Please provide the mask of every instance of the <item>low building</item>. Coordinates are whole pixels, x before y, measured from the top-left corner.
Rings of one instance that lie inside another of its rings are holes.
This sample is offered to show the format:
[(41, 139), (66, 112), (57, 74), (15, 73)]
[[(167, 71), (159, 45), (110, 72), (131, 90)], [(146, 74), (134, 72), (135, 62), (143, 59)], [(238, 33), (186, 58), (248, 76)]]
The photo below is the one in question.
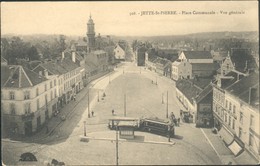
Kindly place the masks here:
[(187, 61), (192, 64), (193, 63), (213, 63), (213, 59), (209, 51), (182, 51), (179, 56), (179, 60), (180, 59), (184, 61)]
[(157, 59), (152, 62), (154, 63), (156, 68), (156, 72), (160, 75), (166, 76), (167, 77), (171, 77), (171, 69), (172, 71), (171, 62), (169, 60), (160, 58), (159, 56)]
[(145, 54), (146, 50), (145, 46), (141, 45), (143, 46), (138, 47), (136, 51), (136, 54), (137, 66), (145, 66)]
[(56, 83), (57, 78), (55, 77), (48, 79), (43, 74), (41, 75), (28, 69), (18, 65), (14, 65), (4, 66), (1, 65), (1, 108), (3, 119), (3, 125), (8, 134), (19, 134), (29, 136), (41, 129), (41, 128), (52, 115), (52, 112), (56, 110), (58, 100), (58, 96), (56, 88), (57, 82)]
[(209, 77), (215, 75), (218, 69), (220, 68), (218, 63), (193, 63), (191, 64), (192, 68), (192, 77)]
[(180, 59), (177, 60), (172, 63), (172, 79), (176, 81), (176, 80), (181, 79), (188, 78), (186, 79), (191, 79), (192, 77), (192, 66), (189, 62), (180, 60)]
[(97, 50), (95, 51), (89, 52), (85, 58), (86, 69), (88, 76), (92, 76), (99, 73), (104, 72), (108, 70), (108, 56), (106, 52), (102, 50)]
[(126, 49), (124, 45), (119, 43), (115, 46), (114, 51), (114, 55), (115, 59), (120, 61), (125, 60), (126, 54)]

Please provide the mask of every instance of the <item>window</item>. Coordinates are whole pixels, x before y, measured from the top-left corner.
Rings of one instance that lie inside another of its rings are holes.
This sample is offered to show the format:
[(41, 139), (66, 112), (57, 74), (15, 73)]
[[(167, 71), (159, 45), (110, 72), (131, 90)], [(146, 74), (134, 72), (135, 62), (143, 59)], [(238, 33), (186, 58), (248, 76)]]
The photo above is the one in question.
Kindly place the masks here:
[(228, 101), (226, 100), (225, 108), (228, 108)]
[(57, 97), (56, 90), (54, 90), (54, 97), (56, 98)]
[(25, 103), (25, 114), (29, 114), (31, 112), (30, 103)]
[(9, 94), (10, 96), (10, 100), (14, 100), (15, 98), (15, 93), (14, 92), (10, 92)]
[(37, 86), (36, 91), (36, 96), (40, 95), (39, 94), (39, 90)]
[(47, 91), (47, 84), (45, 84), (45, 91)]
[(243, 112), (240, 112), (240, 123), (244, 124), (243, 123)]
[(252, 115), (250, 115), (250, 127), (254, 127), (255, 122), (254, 121), (254, 116)]
[(10, 103), (10, 111), (11, 115), (15, 115), (16, 113), (15, 104), (14, 103)]
[(227, 69), (228, 71), (229, 69), (229, 65), (228, 63), (226, 67)]
[(250, 132), (249, 135), (249, 146), (253, 146), (253, 136)]
[(48, 98), (46, 93), (45, 98), (45, 102), (47, 105), (48, 101)]
[(241, 127), (239, 127), (239, 131), (238, 136), (240, 139), (242, 136), (242, 132), (243, 132)]
[(52, 88), (52, 80), (50, 83), (50, 88)]
[(25, 91), (24, 94), (24, 98), (25, 100), (30, 99), (30, 92), (29, 91)]
[(233, 114), (236, 114), (236, 107), (237, 106), (233, 105)]
[(235, 127), (235, 119), (233, 119), (232, 124), (232, 128), (234, 131)]
[(231, 126), (231, 116), (229, 116), (229, 118), (228, 125)]
[(40, 103), (38, 98), (37, 101), (37, 111), (40, 107)]
[(225, 122), (227, 122), (227, 113), (225, 113)]
[(232, 103), (230, 101), (229, 103), (229, 108), (230, 112), (232, 108)]
[(53, 91), (51, 91), (51, 101), (53, 98)]
[(56, 86), (56, 78), (54, 81), (54, 86)]

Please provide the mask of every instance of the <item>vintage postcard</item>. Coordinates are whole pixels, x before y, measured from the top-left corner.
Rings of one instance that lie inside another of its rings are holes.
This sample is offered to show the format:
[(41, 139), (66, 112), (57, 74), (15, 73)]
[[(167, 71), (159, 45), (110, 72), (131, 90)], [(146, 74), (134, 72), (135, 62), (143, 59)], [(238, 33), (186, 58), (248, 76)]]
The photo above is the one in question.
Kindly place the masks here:
[(1, 121), (2, 165), (9, 165), (211, 165), (259, 165), (260, 155), (259, 110), (259, 32), (258, 1), (109, 1), (78, 1), (42, 2), (1, 2)]

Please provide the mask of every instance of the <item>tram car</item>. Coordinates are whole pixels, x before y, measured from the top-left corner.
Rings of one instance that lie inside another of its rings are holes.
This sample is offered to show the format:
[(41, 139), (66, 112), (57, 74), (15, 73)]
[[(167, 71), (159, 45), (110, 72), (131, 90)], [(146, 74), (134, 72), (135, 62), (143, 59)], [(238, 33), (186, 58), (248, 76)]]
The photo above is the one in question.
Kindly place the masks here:
[(175, 128), (173, 123), (172, 123), (168, 120), (164, 120), (156, 118), (138, 118), (120, 117), (114, 117), (116, 118), (109, 119), (108, 126), (108, 128), (112, 130), (116, 130), (116, 127), (123, 123), (126, 128), (127, 126), (125, 125), (129, 124), (129, 127), (132, 127), (135, 131), (139, 131), (148, 132), (161, 135), (173, 137), (175, 134)]

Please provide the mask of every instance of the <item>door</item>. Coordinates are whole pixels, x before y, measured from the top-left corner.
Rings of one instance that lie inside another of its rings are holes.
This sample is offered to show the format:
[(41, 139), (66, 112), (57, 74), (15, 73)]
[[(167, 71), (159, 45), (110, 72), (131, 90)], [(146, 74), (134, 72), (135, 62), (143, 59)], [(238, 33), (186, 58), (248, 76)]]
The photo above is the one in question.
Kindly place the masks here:
[(24, 128), (26, 137), (27, 136), (31, 136), (32, 134), (32, 121), (28, 121), (24, 123)]

